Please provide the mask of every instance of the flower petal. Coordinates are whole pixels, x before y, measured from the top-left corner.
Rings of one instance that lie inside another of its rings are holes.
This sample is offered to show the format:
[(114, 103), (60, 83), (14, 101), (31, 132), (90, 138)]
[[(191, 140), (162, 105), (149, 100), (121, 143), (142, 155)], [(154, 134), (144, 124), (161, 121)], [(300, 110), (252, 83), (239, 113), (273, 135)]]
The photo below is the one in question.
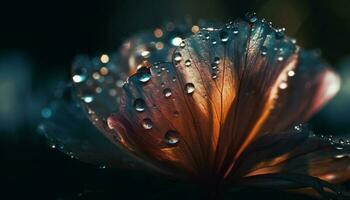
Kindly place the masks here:
[(116, 140), (112, 138), (109, 140), (100, 133), (91, 123), (86, 117), (80, 106), (72, 95), (72, 86), (66, 84), (60, 85), (54, 89), (55, 93), (54, 97), (51, 97), (49, 103), (45, 109), (49, 114), (44, 115), (38, 128), (40, 132), (46, 137), (51, 148), (56, 149), (66, 154), (72, 158), (78, 159), (84, 162), (95, 164), (102, 168), (108, 167), (129, 168), (135, 168), (144, 169), (141, 163), (136, 162), (136, 160), (128, 155), (117, 146), (111, 142)]
[(283, 32), (272, 28), (268, 23), (261, 21), (250, 23), (241, 21), (225, 25), (223, 29), (207, 28), (186, 39), (174, 52), (172, 56), (172, 63), (167, 62), (154, 65), (145, 64), (132, 76), (124, 86), (120, 96), (121, 100), (116, 112), (108, 118), (108, 125), (119, 137), (122, 145), (142, 158), (152, 163), (160, 169), (164, 168), (170, 171), (181, 171), (190, 176), (225, 178), (232, 172), (238, 159), (251, 143), (268, 132), (278, 132), (306, 119), (337, 91), (339, 80), (317, 57), (295, 46), (293, 40), (283, 37)]
[[(304, 133), (297, 133), (290, 131), (282, 134), (268, 134), (261, 137), (253, 143), (250, 146), (242, 155), (237, 162), (234, 172), (230, 175), (229, 180), (234, 181), (238, 184), (255, 186), (266, 187), (267, 185), (282, 189), (291, 189), (312, 188), (316, 190), (320, 193), (328, 193), (323, 189), (327, 188), (336, 192), (339, 188), (328, 183), (340, 183), (346, 181), (350, 178), (350, 159), (348, 155), (350, 151), (350, 147), (343, 142), (333, 144), (335, 140), (330, 143), (328, 139), (324, 139), (314, 136), (311, 137)], [(335, 141), (343, 141), (343, 139), (338, 139)], [(239, 177), (243, 177), (241, 180)]]
[(310, 137), (304, 133), (287, 132), (282, 134), (270, 134), (263, 136), (254, 142), (242, 155), (237, 163), (237, 170), (233, 173), (231, 179), (233, 176), (246, 177), (267, 174), (286, 173), (302, 174), (318, 178), (331, 183), (337, 183), (345, 181), (350, 178), (350, 158), (348, 155), (350, 151), (350, 147), (346, 145), (343, 139), (337, 140), (342, 142), (335, 143), (335, 141), (329, 142), (329, 139), (322, 139), (316, 136)]

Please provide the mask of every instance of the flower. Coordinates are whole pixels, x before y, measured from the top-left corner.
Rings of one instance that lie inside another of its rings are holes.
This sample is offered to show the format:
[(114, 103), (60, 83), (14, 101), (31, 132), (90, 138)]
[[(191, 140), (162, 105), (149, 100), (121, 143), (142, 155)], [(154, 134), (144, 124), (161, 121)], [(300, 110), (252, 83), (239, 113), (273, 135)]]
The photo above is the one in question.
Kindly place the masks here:
[[(118, 54), (111, 56), (104, 54), (98, 60), (80, 56), (74, 64), (72, 77), (76, 91), (89, 118), (113, 144), (134, 156), (150, 169), (170, 177), (197, 182), (207, 187), (216, 188), (226, 185), (271, 187), (282, 189), (313, 189), (321, 195), (330, 196), (338, 195), (337, 189), (327, 182), (337, 183), (349, 180), (350, 176), (348, 148), (345, 141), (319, 137), (312, 134), (300, 124), (305, 122), (329, 100), (335, 95), (339, 88), (340, 80), (334, 71), (314, 53), (305, 50), (296, 45), (294, 40), (284, 35), (284, 29), (274, 29), (266, 20), (259, 20), (253, 15), (249, 15), (247, 20), (238, 20), (222, 26), (199, 29), (193, 25), (194, 35), (170, 23), (165, 30), (159, 28), (150, 33), (140, 34), (126, 42)], [(119, 159), (110, 155), (105, 155), (107, 161)], [(174, 37), (173, 30), (178, 30), (179, 36)]]

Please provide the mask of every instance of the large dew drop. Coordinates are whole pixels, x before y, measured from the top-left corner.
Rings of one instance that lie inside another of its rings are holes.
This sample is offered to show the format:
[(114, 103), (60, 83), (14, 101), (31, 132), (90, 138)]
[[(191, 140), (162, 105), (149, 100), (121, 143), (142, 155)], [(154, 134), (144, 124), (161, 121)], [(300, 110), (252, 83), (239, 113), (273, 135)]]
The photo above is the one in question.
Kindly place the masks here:
[(146, 67), (140, 67), (142, 68), (138, 69), (137, 73), (138, 77), (138, 80), (143, 83), (144, 83), (148, 82), (151, 78), (151, 74), (149, 69)]
[(185, 92), (188, 94), (192, 94), (194, 92), (195, 88), (196, 87), (192, 84), (194, 83), (187, 83), (185, 86)]
[(143, 128), (147, 130), (148, 130), (152, 129), (153, 125), (153, 121), (152, 123), (151, 119), (147, 118), (145, 118), (142, 123)]
[(165, 141), (168, 145), (173, 145), (171, 146), (178, 144), (179, 140), (179, 136), (177, 132), (172, 130), (168, 130), (170, 131), (167, 131), (164, 137)]
[(139, 98), (135, 100), (134, 103), (134, 107), (136, 111), (141, 112), (145, 110), (145, 101), (143, 99)]
[(229, 39), (229, 34), (224, 30), (223, 29), (220, 33), (220, 40), (224, 43), (226, 43)]
[(174, 56), (175, 63), (176, 62), (180, 62), (182, 59), (182, 55), (178, 52), (176, 52)]
[(190, 61), (189, 59), (185, 61), (185, 65), (186, 67), (190, 67), (191, 65), (191, 59)]
[(214, 62), (217, 66), (220, 62), (220, 58), (219, 57), (216, 57), (214, 58)]
[(255, 23), (257, 21), (257, 17), (255, 12), (251, 13), (246, 13), (245, 17), (247, 21), (251, 23)]
[(165, 98), (169, 98), (172, 94), (172, 92), (170, 88), (166, 88), (163, 90), (163, 94)]

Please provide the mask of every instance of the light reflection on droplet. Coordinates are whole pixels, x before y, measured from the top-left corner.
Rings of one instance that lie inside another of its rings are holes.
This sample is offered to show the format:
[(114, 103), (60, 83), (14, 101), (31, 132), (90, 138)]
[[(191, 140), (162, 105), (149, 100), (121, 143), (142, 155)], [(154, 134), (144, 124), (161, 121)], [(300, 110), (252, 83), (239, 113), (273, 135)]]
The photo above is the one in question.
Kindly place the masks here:
[(195, 88), (196, 87), (192, 84), (194, 83), (187, 83), (185, 86), (185, 90), (187, 94), (192, 94), (194, 92)]
[(165, 98), (169, 98), (172, 94), (172, 92), (170, 88), (166, 88), (163, 90), (163, 94)]
[(334, 158), (337, 159), (343, 158), (346, 157), (346, 154), (337, 154), (339, 155), (335, 155)]

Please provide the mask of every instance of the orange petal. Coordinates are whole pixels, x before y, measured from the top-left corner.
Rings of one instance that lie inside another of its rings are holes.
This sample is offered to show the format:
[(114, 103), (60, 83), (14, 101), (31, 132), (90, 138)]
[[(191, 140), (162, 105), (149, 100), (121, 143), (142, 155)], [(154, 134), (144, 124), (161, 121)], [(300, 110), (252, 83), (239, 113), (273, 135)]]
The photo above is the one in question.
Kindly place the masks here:
[[(130, 151), (158, 168), (169, 172), (202, 179), (215, 179), (220, 180), (231, 175), (240, 157), (249, 146), (253, 142), (268, 132), (278, 132), (306, 119), (336, 92), (339, 84), (339, 79), (314, 55), (296, 47), (292, 40), (281, 35), (281, 31), (271, 28), (269, 24), (263, 21), (252, 23), (238, 21), (218, 30), (213, 28), (203, 30), (185, 40), (172, 54), (172, 62), (166, 62), (149, 66), (148, 62), (133, 75), (129, 79), (118, 96), (121, 100), (116, 112), (108, 117), (108, 125), (115, 131), (105, 130), (107, 136), (118, 134), (122, 145)], [(281, 157), (275, 160), (276, 163), (285, 158)], [(169, 60), (164, 56), (163, 61)]]

